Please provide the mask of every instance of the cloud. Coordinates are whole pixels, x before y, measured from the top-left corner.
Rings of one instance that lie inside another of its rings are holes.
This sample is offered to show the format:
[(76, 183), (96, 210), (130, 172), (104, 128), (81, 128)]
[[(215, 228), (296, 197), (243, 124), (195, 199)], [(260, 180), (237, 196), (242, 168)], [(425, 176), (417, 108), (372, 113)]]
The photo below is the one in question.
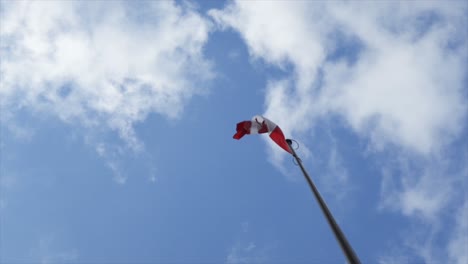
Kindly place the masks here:
[(251, 56), (276, 66), (290, 73), (288, 77), (278, 80), (271, 80), (267, 88), (266, 101), (266, 114), (277, 122), (288, 132), (294, 135), (312, 129), (317, 118), (329, 115), (341, 115), (355, 131), (372, 139), (375, 147), (380, 148), (388, 144), (394, 144), (422, 154), (429, 153), (459, 134), (466, 114), (466, 106), (461, 98), (466, 64), (466, 33), (463, 29), (466, 21), (464, 14), (466, 4), (457, 2), (449, 8), (439, 4), (395, 3), (384, 3), (366, 4), (339, 2), (330, 3), (288, 2), (258, 2), (254, 4), (235, 0), (222, 10), (211, 10), (210, 15), (223, 28), (230, 27), (238, 31), (247, 44)]
[[(441, 230), (440, 226), (447, 221), (455, 221), (454, 231), (465, 228), (448, 213), (454, 210), (461, 212), (459, 200), (466, 201), (463, 187), (466, 180), (466, 169), (454, 168), (459, 161), (460, 139), (466, 138), (466, 122), (468, 110), (466, 102), (467, 36), (466, 26), (468, 5), (464, 2), (454, 2), (450, 5), (434, 2), (395, 2), (363, 3), (342, 1), (325, 3), (301, 1), (295, 2), (261, 1), (250, 3), (242, 1), (231, 1), (221, 10), (211, 10), (209, 14), (221, 29), (232, 29), (239, 33), (253, 59), (280, 70), (281, 74), (268, 80), (265, 96), (265, 115), (280, 124), (286, 135), (316, 143), (321, 139), (317, 135), (330, 120), (339, 120), (340, 126), (368, 142), (364, 155), (371, 156), (376, 153), (389, 159), (382, 162), (382, 187), (379, 208), (401, 214), (419, 225), (409, 232), (406, 247), (411, 248), (425, 260), (450, 258), (455, 262), (462, 262), (466, 256), (454, 253), (467, 239), (454, 236), (444, 244), (449, 247), (440, 253)], [(329, 170), (342, 171), (341, 181), (346, 181), (347, 172), (338, 153), (331, 151), (328, 162)], [(272, 161), (284, 172), (281, 162), (286, 155), (278, 151), (272, 151)], [(395, 256), (384, 256), (381, 261), (391, 263)], [(314, 149), (309, 154), (313, 157), (323, 154)], [(428, 232), (428, 236), (416, 234)], [(394, 162), (393, 155), (400, 158)]]
[[(388, 208), (394, 210), (399, 210), (403, 215), (419, 217), (423, 219), (432, 220), (437, 217), (442, 209), (446, 208), (453, 195), (453, 189), (463, 178), (462, 174), (456, 175), (450, 175), (448, 171), (447, 165), (443, 164), (436, 160), (432, 160), (432, 162), (424, 162), (416, 167), (414, 162), (400, 161), (396, 164), (390, 164), (388, 168), (384, 168), (382, 173), (383, 177), (381, 192), (381, 208)], [(441, 175), (449, 175), (452, 177), (441, 177)]]
[(138, 139), (133, 126), (139, 122), (143, 122), (149, 113), (157, 113), (168, 118), (178, 118), (182, 112), (184, 105), (192, 96), (206, 92), (205, 82), (214, 76), (209, 62), (204, 58), (202, 49), (208, 38), (211, 24), (188, 5), (179, 5), (172, 2), (115, 2), (111, 5), (101, 2), (56, 1), (48, 2), (13, 1), (2, 2), (0, 32), (1, 43), (0, 52), (2, 59), (0, 70), (0, 100), (2, 113), (11, 117), (2, 121), (8, 124), (14, 124), (15, 114), (22, 110), (56, 117), (69, 124), (83, 126), (90, 129), (105, 128), (116, 131), (132, 150), (141, 150), (143, 146)]
[[(112, 145), (100, 142), (96, 146), (96, 151), (101, 158), (105, 161), (107, 167), (112, 171), (114, 180), (119, 184), (126, 184), (127, 178), (121, 168), (120, 164), (122, 163), (122, 159), (125, 155), (125, 150), (120, 146), (116, 145)], [(90, 144), (93, 145), (93, 143)]]
[(245, 263), (265, 263), (266, 261), (266, 257), (253, 251), (256, 248), (256, 244), (254, 242), (250, 242), (247, 244), (243, 244), (239, 243), (235, 245), (231, 248), (227, 257), (226, 258), (226, 262), (227, 264), (231, 264), (238, 263), (236, 264)]
[(33, 262), (37, 262), (42, 264), (65, 263), (77, 263), (79, 257), (78, 250), (73, 248), (71, 249), (64, 249), (63, 245), (59, 245), (58, 240), (54, 235), (49, 234), (40, 238), (37, 244), (31, 251), (29, 256)]
[(349, 174), (347, 169), (343, 163), (343, 159), (335, 143), (331, 148), (329, 156), (326, 164), (327, 170), (324, 176), (320, 178), (321, 183), (324, 188), (323, 190), (328, 193), (333, 194), (333, 197), (339, 201), (341, 201), (349, 195), (351, 190), (353, 187), (353, 183), (349, 181)]
[[(468, 168), (466, 164), (456, 166), (454, 161), (443, 158), (424, 159), (417, 162), (409, 159), (404, 155), (396, 155), (400, 157), (394, 163), (390, 162), (383, 166), (383, 176), (379, 208), (402, 214), (411, 220), (410, 225), (401, 237), (404, 247), (412, 250), (406, 254), (416, 254), (427, 262), (439, 263), (446, 262), (448, 258), (454, 263), (464, 263), (465, 258), (464, 250), (456, 251), (467, 246), (468, 230), (465, 223), (461, 219), (465, 214), (467, 201), (466, 192), (466, 187), (468, 176)], [(395, 258), (386, 252), (381, 261)], [(452, 153), (448, 152), (443, 155), (452, 157)], [(466, 155), (460, 155), (462, 161), (466, 159)]]
[(228, 264), (266, 263), (270, 260), (269, 256), (270, 252), (274, 246), (270, 245), (271, 246), (263, 245), (259, 246), (252, 237), (250, 230), (250, 224), (247, 220), (241, 223), (241, 231), (240, 235), (234, 244), (229, 248), (225, 263)]
[(461, 264), (468, 262), (468, 253), (466, 249), (468, 246), (468, 224), (466, 220), (468, 217), (468, 197), (465, 196), (465, 203), (461, 206), (456, 214), (456, 227), (453, 232), (452, 237), (448, 245), (448, 251), (450, 259), (453, 263)]

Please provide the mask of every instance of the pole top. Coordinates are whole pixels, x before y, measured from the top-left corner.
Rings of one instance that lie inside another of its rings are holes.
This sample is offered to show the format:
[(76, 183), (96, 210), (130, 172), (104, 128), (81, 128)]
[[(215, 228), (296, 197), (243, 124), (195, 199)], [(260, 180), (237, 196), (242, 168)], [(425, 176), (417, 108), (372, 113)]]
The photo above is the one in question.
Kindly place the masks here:
[(286, 141), (290, 146), (292, 144), (292, 140), (290, 139), (286, 139)]

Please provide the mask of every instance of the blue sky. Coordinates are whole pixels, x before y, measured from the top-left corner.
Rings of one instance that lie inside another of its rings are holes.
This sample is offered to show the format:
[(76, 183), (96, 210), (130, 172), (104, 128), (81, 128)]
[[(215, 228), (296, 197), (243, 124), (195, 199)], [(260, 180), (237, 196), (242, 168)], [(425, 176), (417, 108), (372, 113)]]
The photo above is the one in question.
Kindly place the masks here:
[(292, 157), (272, 143), (266, 135), (247, 136), (238, 141), (232, 139), (236, 123), (261, 113), (278, 124), (288, 137), (299, 141), (299, 155), (363, 263), (468, 263), (468, 206), (467, 55), (467, 2), (377, 2), (263, 1), (89, 2), (59, 1), (37, 2), (1, 1), (0, 48), (0, 263), (342, 263), (346, 262), (298, 167), (294, 165)]

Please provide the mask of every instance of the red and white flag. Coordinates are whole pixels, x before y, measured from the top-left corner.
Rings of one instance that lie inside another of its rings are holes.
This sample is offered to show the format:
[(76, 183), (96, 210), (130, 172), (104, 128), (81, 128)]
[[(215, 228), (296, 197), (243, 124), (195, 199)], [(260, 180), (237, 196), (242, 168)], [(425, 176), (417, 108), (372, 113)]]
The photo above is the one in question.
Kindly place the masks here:
[(281, 129), (275, 123), (268, 119), (262, 116), (257, 115), (253, 117), (251, 121), (243, 121), (238, 123), (236, 129), (237, 131), (233, 138), (238, 140), (247, 134), (254, 134), (269, 133), (271, 139), (282, 148), (287, 152), (291, 153), (289, 146), (286, 141), (285, 137)]

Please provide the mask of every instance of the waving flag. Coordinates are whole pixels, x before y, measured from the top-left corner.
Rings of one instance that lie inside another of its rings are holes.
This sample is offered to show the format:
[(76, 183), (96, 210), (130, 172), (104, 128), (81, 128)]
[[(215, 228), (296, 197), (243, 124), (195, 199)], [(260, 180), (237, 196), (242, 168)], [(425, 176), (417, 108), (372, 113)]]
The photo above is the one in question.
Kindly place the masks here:
[(237, 131), (233, 138), (238, 140), (247, 134), (254, 134), (269, 133), (271, 139), (282, 148), (287, 152), (291, 153), (289, 146), (286, 141), (285, 137), (281, 129), (275, 123), (268, 119), (262, 116), (257, 115), (253, 117), (251, 121), (243, 121), (238, 123), (236, 129)]

